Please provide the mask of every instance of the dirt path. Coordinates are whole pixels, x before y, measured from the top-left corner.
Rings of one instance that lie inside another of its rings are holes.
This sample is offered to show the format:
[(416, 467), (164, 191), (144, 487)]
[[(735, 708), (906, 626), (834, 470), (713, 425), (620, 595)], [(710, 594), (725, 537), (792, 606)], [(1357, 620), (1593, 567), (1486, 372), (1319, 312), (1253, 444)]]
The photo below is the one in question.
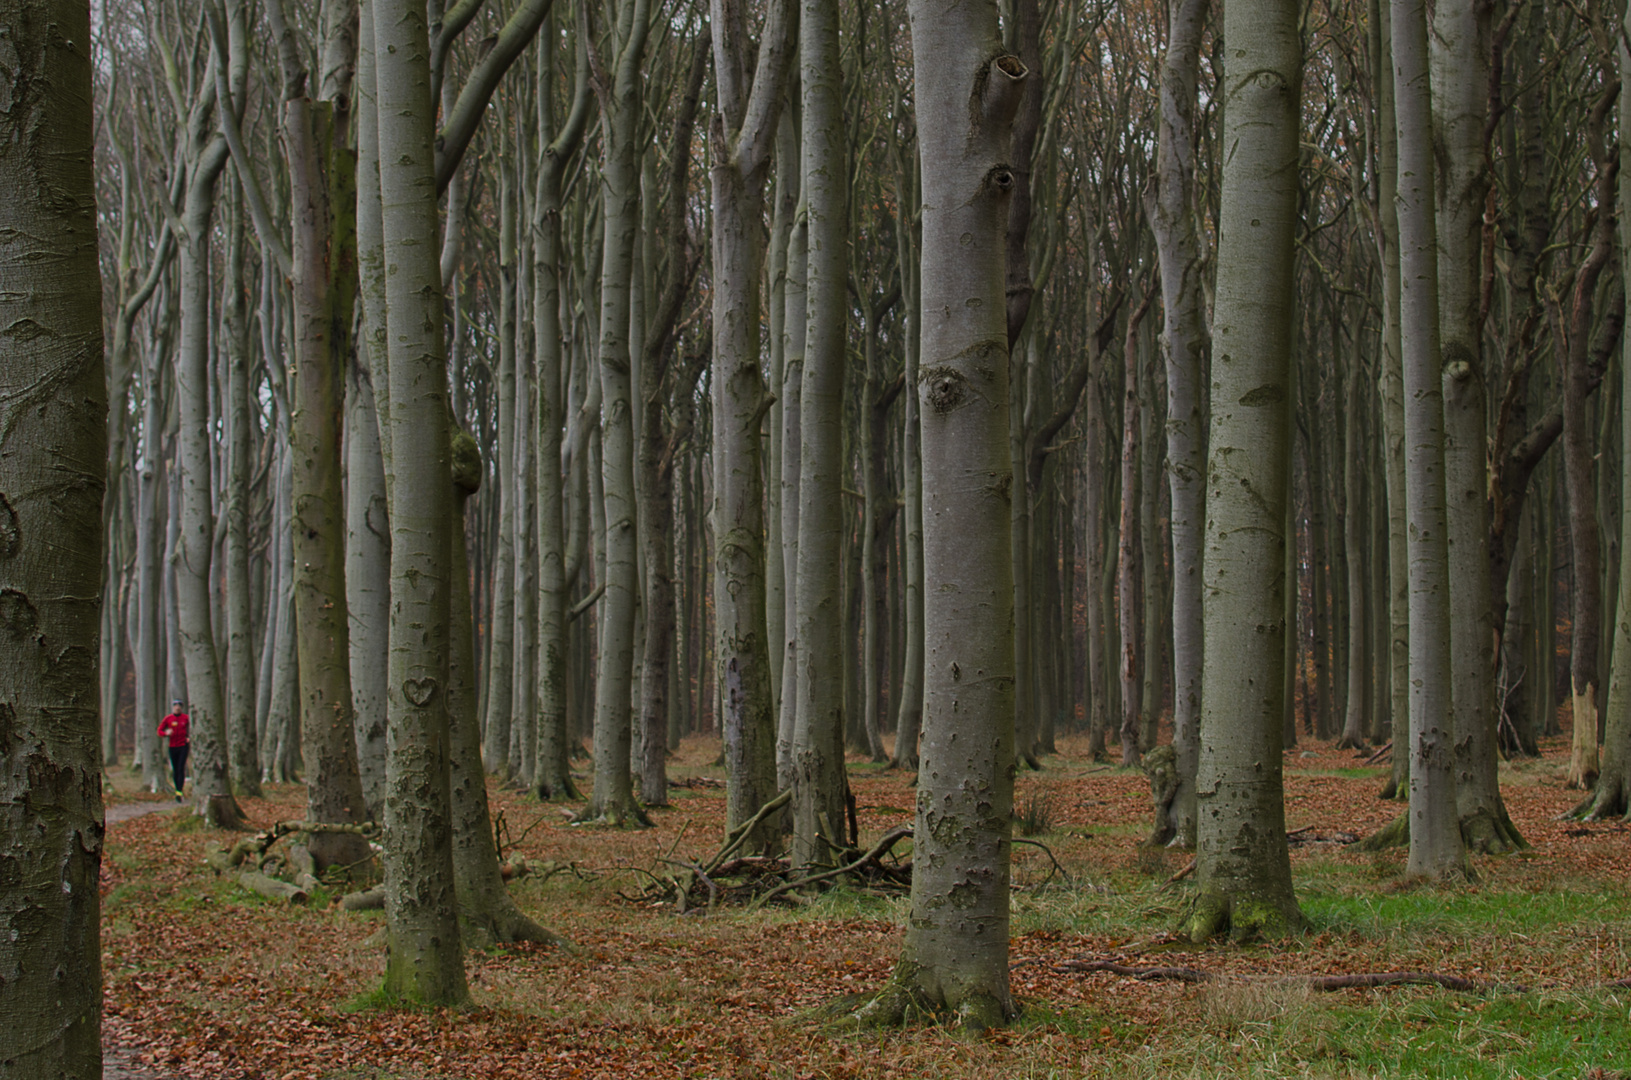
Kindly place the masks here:
[[(114, 1044), (116, 1034), (106, 1022), (103, 1028), (103, 1080), (166, 1080), (163, 1076), (142, 1064), (138, 1050)], [(104, 809), (106, 825), (113, 825), (151, 814), (183, 810), (186, 805), (173, 802), (149, 801), (117, 803)]]
[(185, 804), (170, 802), (149, 801), (121, 803), (106, 807), (105, 812), (105, 822), (110, 825), (126, 821), (149, 814), (183, 809)]

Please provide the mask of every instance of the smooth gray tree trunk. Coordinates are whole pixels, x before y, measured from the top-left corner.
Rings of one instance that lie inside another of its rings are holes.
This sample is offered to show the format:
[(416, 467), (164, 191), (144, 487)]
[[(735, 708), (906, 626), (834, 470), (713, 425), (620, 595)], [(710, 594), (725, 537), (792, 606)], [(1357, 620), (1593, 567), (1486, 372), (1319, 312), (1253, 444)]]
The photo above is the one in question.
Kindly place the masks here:
[[(740, 6), (715, 0), (710, 10), (718, 108), (713, 124), (712, 208), (713, 346), (712, 398), (715, 666), (723, 712), (721, 722), (727, 778), (726, 828), (735, 829), (776, 796), (776, 714), (766, 617), (765, 503), (761, 473), (761, 424), (771, 405), (760, 369), (760, 291), (765, 253), (762, 221), (766, 182), (792, 47), (789, 2), (778, 0), (767, 7), (756, 67), (750, 73), (746, 13)], [(781, 843), (776, 821), (766, 820), (743, 844), (748, 851), (774, 851)]]
[(1466, 876), (1469, 871), (1456, 813), (1453, 753), (1456, 723), (1452, 693), (1451, 612), (1446, 505), (1444, 402), (1441, 367), (1437, 234), (1434, 212), (1436, 185), (1431, 122), (1427, 18), (1424, 0), (1391, 0), (1393, 56), (1398, 139), (1401, 315), (1405, 403), (1406, 482), (1410, 559), (1410, 733), (1409, 874), (1435, 879)]
[(1432, 15), (1430, 70), (1435, 151), (1442, 168), (1437, 204), (1439, 318), (1443, 373), (1444, 451), (1448, 528), (1452, 694), (1455, 720), (1454, 777), (1457, 812), (1466, 847), (1480, 853), (1503, 853), (1524, 845), (1502, 803), (1498, 779), (1495, 629), (1491, 600), (1488, 440), (1486, 429), (1487, 385), (1482, 310), (1484, 214), (1490, 182), (1485, 145), (1489, 87), (1490, 7), (1471, 3), (1440, 3)]
[(601, 181), (604, 248), (601, 263), (597, 364), (602, 396), (600, 497), (590, 501), (600, 511), (604, 574), (596, 574), (606, 591), (598, 607), (600, 638), (596, 676), (593, 791), (580, 819), (621, 826), (648, 823), (635, 799), (631, 773), (634, 657), (637, 607), (639, 599), (629, 309), (634, 269), (634, 247), (639, 229), (640, 180), (635, 142), (640, 126), (643, 80), (640, 74), (650, 22), (650, 0), (625, 0), (606, 5), (616, 20), (622, 44), (613, 71), (596, 79), (601, 95), (603, 154)]
[(1197, 788), (1197, 899), (1181, 925), (1187, 937), (1200, 942), (1226, 930), (1234, 940), (1284, 934), (1300, 926), (1285, 837), (1281, 742), (1284, 710), (1286, 547), (1291, 454), (1289, 412), (1295, 400), (1291, 377), (1301, 49), (1297, 5), (1291, 0), (1234, 0), (1224, 10), (1224, 31), (1229, 48), (1224, 76), (1223, 166), (1210, 392), (1204, 585), (1204, 653)]
[[(390, 439), (391, 600), (386, 826), (387, 995), (413, 1003), (458, 1004), (468, 998), (455, 905), (449, 777), (449, 606), (455, 596), (463, 603), (467, 590), (451, 580), (453, 505), (450, 472), (448, 376), (444, 348), (434, 164), (434, 104), (430, 90), (425, 9), (410, 0), (367, 0), (374, 32), (377, 123)], [(365, 180), (359, 187), (359, 202), (372, 197)]]
[(1009, 162), (1009, 132), (1029, 72), (1000, 46), (997, 4), (914, 0), (909, 4), (922, 167), (922, 358), (918, 386), (922, 425), (925, 590), (925, 696), (921, 767), (918, 776), (912, 907), (902, 952), (889, 986), (858, 1014), (863, 1023), (898, 1023), (911, 1008), (951, 1012), (970, 1031), (1006, 1024), (1018, 1013), (1009, 985), (1009, 866), (1014, 764), (1014, 661), (1009, 499), (1014, 493), (1009, 448), (1008, 340), (1005, 310), (1005, 232), (1015, 178)]
[(1195, 779), (1199, 750), (1198, 730), (1203, 642), (1201, 572), (1204, 531), (1205, 432), (1202, 378), (1206, 346), (1202, 286), (1202, 251), (1195, 224), (1194, 187), (1199, 56), (1210, 0), (1169, 0), (1168, 38), (1162, 66), (1155, 194), (1147, 215), (1155, 234), (1163, 297), (1163, 326), (1160, 340), (1167, 378), (1166, 470), (1171, 492), (1173, 697), (1174, 745), (1178, 782), (1169, 813), (1174, 847), (1191, 848), (1196, 844)]
[(806, 219), (804, 356), (800, 400), (801, 449), (796, 592), (797, 689), (793, 733), (793, 864), (802, 868), (832, 862), (834, 846), (845, 838), (845, 644), (842, 568), (844, 531), (842, 414), (848, 303), (845, 293), (848, 268), (846, 245), (848, 172), (843, 124), (839, 7), (831, 0), (805, 0), (799, 28), (802, 141), (802, 190)]
[(176, 463), (180, 478), (179, 528), (175, 579), (180, 653), (184, 669), (192, 751), (189, 768), (195, 811), (217, 827), (237, 827), (243, 815), (231, 795), (223, 688), (212, 620), (214, 532), (211, 417), (209, 397), (211, 231), (217, 183), (228, 159), (229, 145), (210, 122), (216, 95), (206, 92), (195, 106), (189, 124), (188, 182), (181, 220), (185, 234), (179, 246), (180, 335), (175, 371), (179, 425)]

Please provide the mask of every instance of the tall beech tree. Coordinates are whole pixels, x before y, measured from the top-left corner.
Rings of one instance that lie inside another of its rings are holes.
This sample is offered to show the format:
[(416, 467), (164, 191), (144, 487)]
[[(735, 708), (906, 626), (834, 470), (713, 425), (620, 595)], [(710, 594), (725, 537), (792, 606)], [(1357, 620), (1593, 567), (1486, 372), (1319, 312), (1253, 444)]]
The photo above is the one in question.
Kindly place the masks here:
[(1028, 73), (1023, 63), (1000, 47), (997, 4), (914, 0), (909, 3), (922, 174), (922, 249), (920, 399), (923, 472), (924, 618), (925, 652), (923, 737), (917, 792), (912, 909), (900, 958), (888, 986), (857, 1014), (864, 1023), (898, 1023), (911, 1008), (951, 1012), (971, 1031), (1006, 1024), (1018, 1013), (1009, 986), (1009, 865), (1014, 759), (1013, 588), (1008, 529), (1013, 480), (1008, 443), (1009, 399), (1005, 282), (1005, 232), (1015, 177), (1009, 161), (1009, 134)]
[[(180, 330), (174, 373), (179, 419), (176, 465), (180, 480), (179, 526), (175, 580), (177, 624), (191, 726), (193, 799), (196, 810), (215, 826), (238, 826), (243, 816), (230, 790), (223, 688), (213, 620), (214, 513), (210, 395), (210, 278), (213, 222), (218, 184), (230, 156), (228, 142), (213, 120), (218, 107), (217, 81), (206, 77), (190, 112), (184, 161), (188, 180), (179, 219), (178, 263)], [(242, 85), (247, 69), (241, 33), (232, 41), (211, 47), (228, 52), (220, 60), (210, 59), (210, 72), (218, 61), (230, 68), (227, 83)]]
[(1300, 925), (1285, 837), (1281, 747), (1284, 707), (1286, 551), (1289, 492), (1293, 262), (1297, 204), (1298, 117), (1302, 58), (1297, 5), (1289, 0), (1232, 0), (1224, 10), (1224, 36), (1229, 46), (1223, 73), (1222, 171), (1207, 468), (1206, 545), (1204, 559), (1204, 646), (1197, 795), (1197, 898), (1181, 924), (1191, 940), (1202, 941), (1226, 930), (1235, 939), (1282, 934)]
[[(788, 0), (774, 0), (767, 8), (754, 68), (744, 5), (713, 0), (711, 11), (716, 103), (712, 127), (713, 370), (710, 382), (713, 414), (713, 483), (715, 666), (723, 712), (721, 729), (728, 780), (726, 826), (731, 829), (749, 819), (776, 794), (776, 715), (766, 617), (765, 512), (760, 460), (761, 426), (771, 403), (759, 368), (761, 323), (759, 299), (764, 260), (763, 214), (766, 183), (791, 55), (793, 18)], [(746, 842), (751, 850), (773, 849), (778, 843), (773, 821)]]
[(1467, 846), (1483, 853), (1499, 853), (1523, 846), (1500, 797), (1497, 769), (1494, 630), (1491, 606), (1491, 564), (1484, 555), (1490, 540), (1486, 369), (1483, 344), (1483, 257), (1484, 211), (1490, 179), (1485, 144), (1489, 73), (1490, 7), (1479, 4), (1439, 4), (1432, 17), (1430, 68), (1432, 113), (1443, 171), (1435, 212), (1439, 254), (1438, 275), (1443, 384), (1445, 486), (1448, 534), (1452, 695), (1455, 718), (1454, 765), (1457, 813)]
[[(292, 492), (288, 528), (293, 542), (295, 643), (299, 667), (301, 741), (307, 766), (307, 817), (318, 822), (357, 823), (366, 819), (353, 716), (345, 569), (346, 507), (341, 484), (343, 383), (351, 341), (353, 302), (356, 289), (355, 162), (348, 149), (352, 74), (356, 65), (355, 5), (341, 0), (324, 3), (321, 48), (323, 69), (314, 80), (282, 0), (267, 6), (283, 74), (281, 132), (294, 208), (291, 243), (284, 244), (261, 201), (252, 163), (234, 132), (237, 109), (223, 81), (223, 124), (256, 214), (264, 245), (289, 268), (294, 334), (290, 372)], [(320, 868), (361, 866), (369, 855), (362, 837), (347, 833), (317, 833), (307, 843)]]
[(1452, 693), (1451, 608), (1445, 468), (1444, 399), (1441, 365), (1437, 232), (1434, 211), (1436, 186), (1431, 117), (1427, 15), (1423, 0), (1392, 0), (1392, 42), (1398, 134), (1401, 313), (1405, 401), (1406, 485), (1410, 556), (1410, 734), (1409, 873), (1434, 878), (1466, 876), (1468, 867), (1456, 813), (1453, 762), (1456, 714)]
[(638, 596), (636, 511), (630, 341), (630, 293), (633, 283), (635, 242), (639, 230), (640, 173), (635, 142), (641, 127), (644, 85), (641, 69), (652, 20), (650, 0), (610, 0), (606, 6), (611, 68), (595, 61), (594, 84), (600, 103), (603, 156), (601, 175), (603, 243), (600, 283), (597, 365), (602, 398), (601, 441), (601, 498), (605, 576), (596, 575), (605, 587), (596, 678), (593, 793), (581, 817), (613, 825), (643, 825), (647, 821), (634, 796), (631, 775), (634, 655)]
[(537, 133), (542, 152), (537, 166), (533, 207), (533, 274), (534, 364), (538, 387), (536, 455), (538, 566), (537, 647), (537, 742), (534, 787), (541, 799), (578, 797), (570, 775), (568, 716), (568, 604), (561, 431), (569, 415), (563, 395), (566, 360), (561, 305), (563, 176), (587, 129), (594, 99), (589, 85), (587, 43), (577, 39), (574, 94), (564, 122), (557, 128), (554, 99), (554, 34), (545, 34), (540, 52)]
[(1201, 555), (1204, 525), (1205, 467), (1202, 380), (1206, 345), (1202, 285), (1203, 261), (1194, 205), (1196, 128), (1200, 50), (1209, 10), (1209, 0), (1169, 0), (1168, 39), (1162, 63), (1155, 189), (1146, 212), (1155, 235), (1161, 278), (1163, 327), (1160, 342), (1167, 373), (1167, 473), (1170, 486), (1173, 575), (1172, 624), (1174, 676), (1173, 732), (1178, 784), (1172, 799), (1170, 843), (1181, 848), (1195, 845), (1195, 775), (1199, 750), (1199, 719), (1203, 640)]
[(841, 572), (845, 526), (842, 499), (844, 465), (842, 436), (848, 267), (844, 241), (849, 172), (843, 128), (838, 5), (830, 0), (811, 0), (803, 5), (799, 29), (802, 140), (801, 181), (805, 211), (803, 285), (803, 353), (799, 427), (801, 432), (794, 663), (798, 681), (792, 742), (793, 862), (806, 867), (830, 861), (832, 843), (842, 837), (846, 778), (844, 770), (845, 665)]
[(395, 997), (427, 1004), (458, 1004), (468, 997), (455, 905), (449, 779), (449, 606), (455, 596), (464, 603), (464, 583), (451, 580), (453, 507), (448, 392), (436, 206), (434, 100), (431, 93), (428, 32), (424, 7), (407, 0), (365, 0), (373, 30), (378, 173), (386, 348), (374, 354), (387, 367), (391, 541), (391, 609), (387, 764), (385, 885), (388, 951), (384, 989)]
[[(1631, 541), (1631, 442), (1631, 379), (1624, 376), (1631, 362), (1631, 337), (1623, 340), (1620, 410), (1620, 505), (1619, 591), (1613, 628), (1614, 640), (1604, 735), (1596, 786), (1593, 792), (1574, 809), (1574, 816), (1592, 821), (1616, 817), (1631, 821)], [(1622, 208), (1618, 216), (1618, 235), (1622, 277), (1631, 280), (1631, 215), (1623, 208), (1631, 204), (1631, 95), (1624, 88), (1631, 83), (1631, 55), (1624, 33), (1617, 35), (1615, 51), (1618, 62), (1621, 91), (1618, 98), (1619, 136), (1613, 149), (1617, 157), (1617, 195)], [(1631, 33), (1631, 11), (1622, 29)]]
[(0, 726), (6, 746), (0, 776), (0, 1022), (6, 1032), (0, 1070), (16, 1077), (98, 1077), (102, 1074), (99, 880), (103, 832), (101, 761), (98, 754), (98, 662), (107, 414), (93, 160), (92, 69), (89, 5), (71, 0), (5, 0), (0, 6), (4, 45), (0, 119), (0, 325), (6, 328), (0, 354), (0, 644)]

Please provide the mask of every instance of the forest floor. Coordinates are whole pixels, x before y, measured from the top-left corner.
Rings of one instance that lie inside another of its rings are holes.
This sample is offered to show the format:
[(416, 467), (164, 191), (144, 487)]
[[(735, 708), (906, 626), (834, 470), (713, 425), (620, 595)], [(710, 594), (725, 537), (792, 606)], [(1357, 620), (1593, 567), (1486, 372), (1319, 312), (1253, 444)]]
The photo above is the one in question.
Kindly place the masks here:
[[(569, 825), (562, 809), (492, 788), (516, 854), (573, 869), (518, 879), (510, 888), (524, 909), (574, 942), (570, 950), (525, 946), (471, 954), (466, 964), (475, 1007), (460, 1012), (383, 1010), (373, 1003), (384, 967), (381, 913), (348, 914), (320, 894), (308, 908), (277, 905), (213, 875), (203, 857), (233, 840), (183, 815), (122, 809), (167, 809), (123, 769), (112, 770), (103, 882), (106, 1075), (111, 1080), (422, 1080), (483, 1077), (1000, 1078), (1155, 1077), (1631, 1077), (1631, 990), (1602, 987), (1631, 975), (1631, 899), (1626, 826), (1557, 821), (1581, 796), (1564, 788), (1567, 740), (1548, 740), (1545, 758), (1501, 765), (1507, 806), (1532, 850), (1476, 860), (1477, 884), (1431, 889), (1402, 882), (1404, 851), (1363, 854), (1346, 841), (1386, 825), (1403, 807), (1376, 799), (1388, 767), (1308, 741), (1285, 754), (1288, 828), (1305, 933), (1269, 945), (1193, 947), (1169, 935), (1187, 897), (1186, 853), (1140, 848), (1151, 814), (1144, 774), (1084, 760), (1075, 741), (1018, 780), (1017, 808), (1045, 807), (1038, 834), (1069, 877), (1053, 874), (1048, 853), (1024, 844), (1014, 849), (1012, 984), (1025, 1012), (1014, 1027), (975, 1039), (944, 1026), (860, 1033), (832, 1023), (821, 1006), (880, 987), (898, 954), (907, 900), (841, 888), (796, 908), (676, 910), (642, 895), (667, 854), (704, 860), (719, 848), (724, 808), (716, 739), (688, 739), (672, 763), (673, 805), (653, 810), (654, 829), (623, 832)], [(910, 777), (852, 758), (862, 844), (913, 818)], [(1315, 992), (1304, 976), (1420, 970), (1478, 981), (1486, 992), (1465, 993), (1428, 985)], [(243, 805), (255, 828), (302, 816), (303, 789), (280, 785)], [(1212, 978), (1191, 983), (1068, 970), (1069, 960), (1198, 969)]]

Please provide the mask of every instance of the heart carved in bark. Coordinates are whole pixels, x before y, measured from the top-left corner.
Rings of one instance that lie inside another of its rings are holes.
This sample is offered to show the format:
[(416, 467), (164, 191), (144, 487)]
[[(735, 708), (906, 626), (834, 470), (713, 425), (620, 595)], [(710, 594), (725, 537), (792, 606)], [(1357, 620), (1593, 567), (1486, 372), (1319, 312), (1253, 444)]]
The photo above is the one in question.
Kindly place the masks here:
[(422, 679), (410, 678), (405, 680), (402, 686), (403, 694), (411, 704), (417, 707), (423, 707), (429, 704), (435, 694), (437, 687), (437, 683), (434, 677), (426, 677)]

